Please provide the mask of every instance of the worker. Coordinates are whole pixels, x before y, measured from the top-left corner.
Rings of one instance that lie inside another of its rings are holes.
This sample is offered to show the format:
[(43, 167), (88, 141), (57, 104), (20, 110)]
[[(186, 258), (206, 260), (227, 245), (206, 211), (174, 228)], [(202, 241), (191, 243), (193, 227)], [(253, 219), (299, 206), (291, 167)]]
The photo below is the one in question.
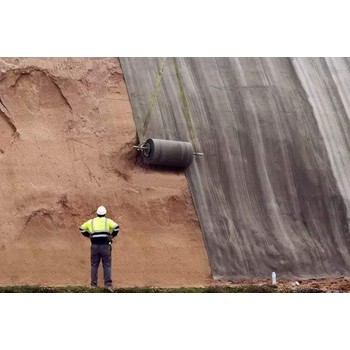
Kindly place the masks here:
[(104, 284), (107, 289), (111, 291), (113, 290), (111, 271), (112, 249), (112, 240), (119, 234), (119, 225), (112, 220), (106, 217), (107, 210), (103, 205), (97, 208), (97, 217), (89, 220), (80, 226), (80, 232), (91, 240), (91, 286), (96, 288), (98, 281), (98, 269), (101, 259), (102, 260), (104, 275)]

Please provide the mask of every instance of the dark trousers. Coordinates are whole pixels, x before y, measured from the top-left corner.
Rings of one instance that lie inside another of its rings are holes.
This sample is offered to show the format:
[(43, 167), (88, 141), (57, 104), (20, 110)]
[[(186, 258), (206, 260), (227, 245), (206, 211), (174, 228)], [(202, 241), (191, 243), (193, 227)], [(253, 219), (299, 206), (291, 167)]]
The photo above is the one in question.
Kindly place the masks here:
[(104, 245), (92, 244), (91, 247), (91, 285), (96, 287), (98, 280), (98, 269), (101, 258), (102, 260), (103, 267), (104, 273), (104, 282), (105, 286), (112, 286), (111, 271), (111, 260), (112, 246), (108, 244)]

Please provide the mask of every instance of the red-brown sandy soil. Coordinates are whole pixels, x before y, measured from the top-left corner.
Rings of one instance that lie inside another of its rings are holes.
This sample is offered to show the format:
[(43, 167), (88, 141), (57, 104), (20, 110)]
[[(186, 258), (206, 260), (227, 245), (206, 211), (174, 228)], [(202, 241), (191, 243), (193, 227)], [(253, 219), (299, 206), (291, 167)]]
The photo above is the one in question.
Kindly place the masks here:
[(180, 172), (162, 171), (141, 166), (136, 157), (137, 151), (132, 149), (136, 133), (130, 105), (119, 61), (115, 58), (2, 58), (0, 62), (0, 209), (1, 215), (0, 238), (0, 285), (32, 284), (51, 285), (89, 285), (89, 241), (79, 233), (78, 228), (81, 223), (93, 216), (97, 207), (102, 204), (107, 207), (108, 215), (120, 224), (121, 231), (113, 246), (113, 273), (115, 286), (186, 286), (207, 285), (211, 283), (210, 269), (197, 218), (184, 174)]

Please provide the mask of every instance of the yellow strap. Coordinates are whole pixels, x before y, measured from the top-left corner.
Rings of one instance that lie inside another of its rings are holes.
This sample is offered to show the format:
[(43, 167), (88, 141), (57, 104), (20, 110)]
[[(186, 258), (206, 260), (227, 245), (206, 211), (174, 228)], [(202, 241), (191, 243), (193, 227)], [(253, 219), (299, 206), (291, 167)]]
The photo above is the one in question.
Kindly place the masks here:
[(148, 107), (145, 119), (143, 124), (143, 128), (141, 137), (140, 142), (146, 141), (144, 139), (150, 119), (154, 106), (155, 103), (157, 99), (158, 94), (161, 81), (163, 76), (163, 72), (164, 70), (167, 57), (164, 57), (161, 62), (160, 71), (159, 69), (158, 75), (155, 81), (153, 89), (148, 106)]
[(180, 96), (182, 103), (183, 111), (187, 124), (190, 135), (191, 140), (194, 148), (194, 151), (197, 152), (197, 147), (196, 147), (194, 130), (191, 116), (188, 101), (185, 92), (185, 88), (183, 80), (181, 73), (180, 68), (175, 57), (173, 57), (173, 61), (176, 73), (176, 75), (180, 92)]
[[(188, 101), (185, 92), (185, 88), (183, 80), (181, 73), (180, 68), (175, 57), (173, 57), (173, 62), (175, 69), (178, 84), (180, 92), (180, 96), (182, 104), (183, 110), (190, 136), (195, 152), (197, 152), (197, 148), (196, 144), (195, 139), (194, 129), (189, 107)], [(161, 62), (160, 69), (154, 84), (152, 93), (149, 102), (145, 119), (143, 124), (143, 128), (140, 140), (141, 142), (145, 141), (145, 134), (147, 130), (155, 103), (157, 99), (159, 90), (163, 76), (163, 74), (167, 57), (164, 57)]]

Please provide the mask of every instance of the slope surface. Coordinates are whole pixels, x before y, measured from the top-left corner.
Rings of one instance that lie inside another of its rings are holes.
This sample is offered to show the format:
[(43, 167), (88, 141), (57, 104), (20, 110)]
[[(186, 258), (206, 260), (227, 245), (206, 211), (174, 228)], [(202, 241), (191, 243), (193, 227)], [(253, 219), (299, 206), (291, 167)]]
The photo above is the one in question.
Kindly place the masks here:
[(2, 218), (0, 229), (0, 284), (41, 284), (50, 285), (69, 284), (76, 285), (89, 283), (89, 243), (78, 231), (79, 225), (93, 215), (98, 205), (105, 205), (110, 216), (120, 224), (122, 232), (114, 244), (113, 262), (114, 282), (120, 286), (149, 285), (161, 286), (206, 284), (210, 275), (207, 257), (186, 179), (182, 173), (158, 172), (138, 166), (131, 146), (136, 133), (123, 77), (118, 60), (111, 58), (55, 59), (23, 58), (23, 59), (0, 59), (0, 125), (2, 136), (0, 140), (0, 210)]
[[(349, 175), (350, 165), (349, 121), (350, 111), (350, 63), (349, 59), (229, 58), (178, 58), (174, 59), (138, 58), (123, 58), (121, 60), (140, 140), (150, 137), (188, 141), (192, 141), (196, 148), (205, 153), (205, 157), (196, 159), (186, 173), (199, 217), (214, 278), (264, 277), (270, 275), (273, 270), (285, 277), (333, 276), (350, 273), (350, 235), (349, 231), (350, 187)], [(148, 115), (149, 125), (143, 124)]]

